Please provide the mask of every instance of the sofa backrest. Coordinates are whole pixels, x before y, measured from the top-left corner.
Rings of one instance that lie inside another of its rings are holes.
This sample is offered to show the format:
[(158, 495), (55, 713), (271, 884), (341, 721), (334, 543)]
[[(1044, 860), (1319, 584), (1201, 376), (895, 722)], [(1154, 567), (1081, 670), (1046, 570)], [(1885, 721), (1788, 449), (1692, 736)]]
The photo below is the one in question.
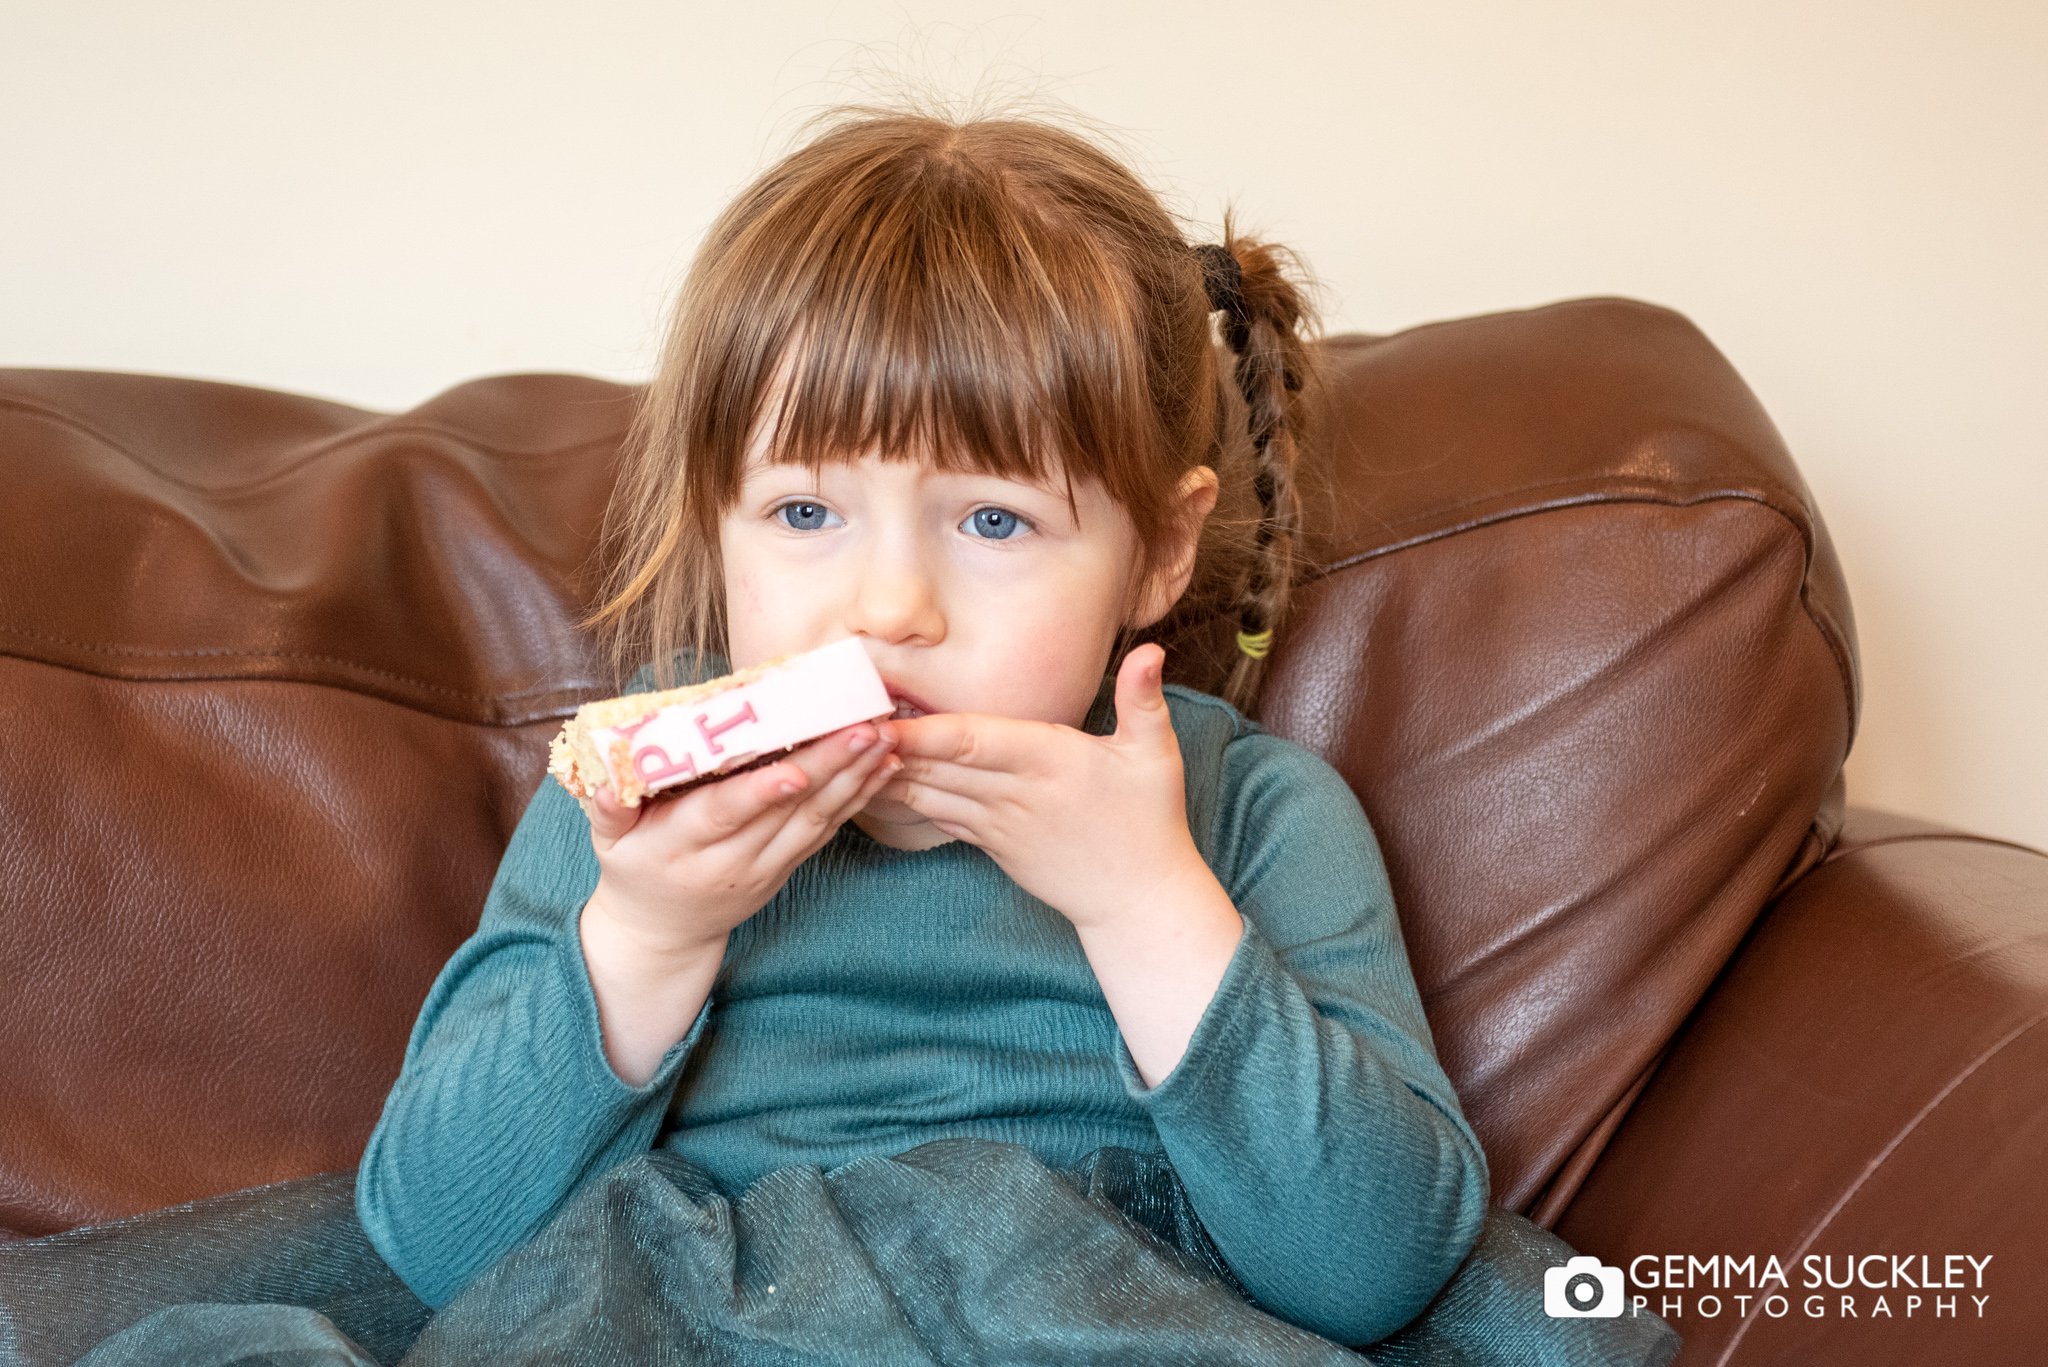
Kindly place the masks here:
[[(583, 376), (514, 374), (469, 382), (395, 416), (263, 389), (159, 376), (0, 369), (0, 452), (16, 494), (0, 504), (0, 815), (11, 952), (0, 960), (5, 1049), (0, 1051), (0, 1229), (31, 1235), (357, 1162), (429, 984), (474, 922), (560, 719), (615, 684), (571, 625), (595, 591), (595, 536), (637, 390)], [(1314, 574), (1273, 647), (1260, 720), (1326, 756), (1353, 783), (1381, 841), (1440, 1054), (1490, 1154), (1497, 1201), (1542, 1215), (1561, 1208), (1659, 1054), (1773, 892), (1824, 853), (1838, 823), (1858, 686), (1849, 601), (1822, 522), (1768, 418), (1724, 358), (1677, 313), (1626, 300), (1594, 299), (1326, 342), (1342, 377), (1324, 448), (1332, 494), (1308, 511)], [(1169, 642), (1168, 679), (1215, 690), (1232, 649), (1229, 624)]]
[(428, 984), (475, 924), (500, 855), (544, 769), (548, 739), (578, 703), (606, 689), (570, 623), (595, 588), (586, 565), (628, 416), (630, 389), (576, 376), (518, 376), (467, 383), (397, 416), (241, 386), (141, 375), (0, 369), (0, 456), (16, 493), (0, 503), (0, 760), (0, 886), (6, 889), (10, 952), (0, 959), (0, 1227), (29, 1235), (356, 1163), (377, 1119)]
[(1379, 835), (1439, 1053), (1488, 1152), (1497, 1199), (1546, 1225), (1561, 1211), (1664, 1049), (1766, 903), (1825, 853), (1843, 819), (1842, 769), (1856, 726), (1860, 674), (1847, 588), (1821, 516), (1772, 422), (1726, 359), (1680, 314), (1631, 300), (1595, 298), (1414, 328), (1389, 337), (1333, 339), (1346, 378), (1331, 426), (1332, 501), (1322, 508), (1315, 560), (1324, 567), (1265, 685), (1260, 720), (1322, 754), (1351, 780)]

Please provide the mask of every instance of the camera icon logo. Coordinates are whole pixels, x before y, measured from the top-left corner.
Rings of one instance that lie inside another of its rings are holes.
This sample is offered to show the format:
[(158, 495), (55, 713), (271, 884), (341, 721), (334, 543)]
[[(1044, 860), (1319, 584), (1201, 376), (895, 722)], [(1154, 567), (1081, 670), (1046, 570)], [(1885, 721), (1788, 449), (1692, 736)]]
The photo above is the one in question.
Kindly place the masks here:
[(1544, 1274), (1544, 1310), (1552, 1318), (1620, 1317), (1624, 1308), (1623, 1275), (1621, 1269), (1603, 1265), (1597, 1257), (1583, 1255), (1570, 1258), (1564, 1266), (1547, 1269)]

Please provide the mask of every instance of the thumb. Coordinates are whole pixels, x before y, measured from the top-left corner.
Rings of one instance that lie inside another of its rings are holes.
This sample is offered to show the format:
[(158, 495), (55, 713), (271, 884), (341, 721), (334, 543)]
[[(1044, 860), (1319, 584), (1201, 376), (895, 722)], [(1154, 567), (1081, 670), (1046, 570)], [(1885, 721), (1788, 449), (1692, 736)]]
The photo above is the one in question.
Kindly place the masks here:
[(617, 800), (608, 784), (600, 784), (593, 787), (592, 796), (582, 800), (582, 805), (589, 818), (593, 836), (606, 848), (637, 825), (643, 806), (629, 808)]
[(1142, 731), (1164, 727), (1170, 731), (1171, 727), (1163, 686), (1164, 649), (1156, 643), (1148, 642), (1132, 650), (1121, 664), (1116, 684), (1115, 699), (1120, 732), (1130, 729)]

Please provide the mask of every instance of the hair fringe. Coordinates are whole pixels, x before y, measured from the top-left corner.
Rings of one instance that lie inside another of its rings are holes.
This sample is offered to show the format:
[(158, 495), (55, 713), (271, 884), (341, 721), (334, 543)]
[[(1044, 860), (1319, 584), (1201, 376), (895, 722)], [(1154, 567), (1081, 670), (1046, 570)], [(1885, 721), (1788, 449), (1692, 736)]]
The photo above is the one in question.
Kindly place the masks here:
[[(947, 461), (1013, 474), (1020, 448), (1013, 413), (1044, 417), (1069, 459), (1084, 457), (1134, 514), (1147, 573), (1160, 569), (1176, 515), (1170, 491), (1196, 465), (1209, 464), (1219, 479), (1217, 502), (1195, 535), (1195, 564), (1184, 593), (1156, 623), (1120, 629), (1097, 698), (1108, 696), (1128, 650), (1149, 640), (1167, 647), (1166, 678), (1209, 688), (1195, 673), (1222, 625), (1232, 654), (1220, 696), (1251, 716), (1267, 665), (1236, 648), (1235, 632), (1271, 630), (1278, 648), (1304, 564), (1301, 486), (1323, 463), (1305, 458), (1327, 384), (1308, 272), (1291, 248), (1238, 232), (1235, 210), (1226, 206), (1221, 243), (1240, 265), (1243, 323), (1224, 313), (1219, 347), (1200, 259), (1181, 220), (1118, 159), (1084, 135), (1041, 118), (848, 104), (808, 121), (824, 131), (762, 173), (713, 224), (676, 298), (655, 371), (635, 410), (592, 557), (599, 592), (577, 628), (597, 632), (615, 684), (652, 662), (658, 688), (701, 680), (709, 656), (728, 649), (718, 532), (723, 509), (737, 493), (737, 465), (779, 347), (796, 363), (784, 402), (800, 390), (819, 399), (793, 415), (794, 447), (809, 458), (846, 448), (852, 435), (945, 440)], [(945, 339), (921, 313), (901, 333), (886, 291), (955, 289), (943, 319), (958, 320), (959, 300), (986, 300), (993, 322), (958, 335), (978, 359), (978, 389), (890, 389), (902, 367), (852, 348), (851, 334), (885, 348)], [(1017, 368), (1041, 353), (1069, 364), (1058, 401)], [(959, 262), (960, 279), (907, 272), (911, 250)], [(673, 646), (687, 641), (698, 675), (678, 679)], [(833, 238), (821, 225), (857, 222), (861, 236)], [(856, 331), (802, 332), (820, 318)], [(851, 381), (873, 373), (872, 393)]]

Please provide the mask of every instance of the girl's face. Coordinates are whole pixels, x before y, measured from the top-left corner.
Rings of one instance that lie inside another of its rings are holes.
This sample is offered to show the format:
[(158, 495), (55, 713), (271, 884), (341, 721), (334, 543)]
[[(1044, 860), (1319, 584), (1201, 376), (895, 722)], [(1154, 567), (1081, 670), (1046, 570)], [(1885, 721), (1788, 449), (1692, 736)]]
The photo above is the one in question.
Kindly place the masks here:
[[(1043, 487), (992, 475), (941, 472), (922, 462), (882, 461), (872, 452), (856, 464), (826, 464), (815, 483), (801, 465), (768, 465), (756, 446), (739, 497), (720, 525), (731, 666), (736, 670), (852, 635), (861, 639), (891, 693), (925, 711), (976, 712), (1083, 727), (1122, 624), (1150, 625), (1178, 599), (1192, 573), (1192, 555), (1131, 606), (1138, 542), (1127, 513), (1093, 479), (1075, 482), (1076, 513), (1069, 510), (1063, 486)], [(894, 799), (876, 796), (852, 819), (876, 841), (902, 849), (924, 849), (952, 839)], [(1189, 489), (1204, 515), (1214, 500), (1214, 475), (1202, 466)]]

